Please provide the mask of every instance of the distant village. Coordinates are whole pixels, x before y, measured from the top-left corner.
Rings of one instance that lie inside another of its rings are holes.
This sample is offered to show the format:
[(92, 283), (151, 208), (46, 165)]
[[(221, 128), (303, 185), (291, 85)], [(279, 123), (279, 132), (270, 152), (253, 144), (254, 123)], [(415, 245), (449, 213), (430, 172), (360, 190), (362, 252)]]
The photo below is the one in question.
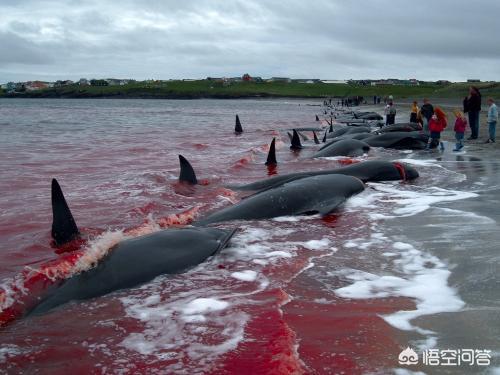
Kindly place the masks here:
[[(432, 81), (422, 81), (415, 79), (409, 79), (405, 80), (392, 78), (373, 80), (369, 79), (359, 80), (333, 80), (311, 79), (295, 79), (284, 77), (273, 77), (266, 79), (261, 77), (244, 74), (243, 76), (230, 78), (224, 77), (206, 77), (206, 81), (216, 82), (225, 86), (229, 86), (234, 83), (245, 82), (253, 82), (257, 83), (272, 82), (310, 84), (340, 84), (364, 86), (385, 86), (390, 85), (417, 86), (425, 84), (431, 84), (446, 85), (452, 83), (446, 80)], [(113, 78), (101, 79), (92, 79), (82, 78), (78, 81), (66, 80), (58, 80), (54, 82), (39, 81), (15, 82), (9, 82), (0, 85), (0, 88), (8, 93), (14, 93), (31, 92), (45, 89), (76, 85), (81, 86), (122, 86), (134, 83), (153, 84), (165, 84), (172, 81), (200, 81), (200, 79), (164, 80), (153, 80), (137, 81), (133, 79), (117, 79)], [(480, 80), (474, 79), (469, 79), (468, 82), (480, 82)]]

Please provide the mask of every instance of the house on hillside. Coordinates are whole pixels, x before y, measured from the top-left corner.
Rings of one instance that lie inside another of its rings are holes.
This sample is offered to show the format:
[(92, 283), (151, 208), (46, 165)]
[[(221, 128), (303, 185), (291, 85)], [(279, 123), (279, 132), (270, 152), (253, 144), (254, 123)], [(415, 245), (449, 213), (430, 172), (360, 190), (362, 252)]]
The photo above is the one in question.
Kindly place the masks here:
[(43, 89), (48, 88), (48, 84), (44, 82), (40, 81), (29, 81), (25, 83), (25, 87), (26, 91), (35, 91)]
[(54, 87), (61, 87), (71, 85), (75, 84), (74, 83), (74, 82), (70, 80), (59, 80), (54, 83)]
[(109, 78), (104, 80), (108, 83), (109, 86), (115, 86), (120, 85), (121, 80), (119, 79)]
[(81, 78), (78, 82), (78, 85), (83, 86), (85, 86), (90, 85), (89, 81), (85, 78)]

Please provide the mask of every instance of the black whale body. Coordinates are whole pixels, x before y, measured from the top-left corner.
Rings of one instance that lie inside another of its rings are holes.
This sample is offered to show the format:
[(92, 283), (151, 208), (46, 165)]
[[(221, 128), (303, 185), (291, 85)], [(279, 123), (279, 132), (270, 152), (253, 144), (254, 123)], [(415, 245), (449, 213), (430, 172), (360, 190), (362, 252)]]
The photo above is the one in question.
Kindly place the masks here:
[(370, 150), (370, 146), (366, 143), (360, 140), (354, 139), (343, 139), (339, 141), (331, 143), (327, 147), (323, 147), (317, 152), (311, 158), (340, 156), (352, 157), (361, 156), (366, 153)]
[(30, 312), (30, 316), (42, 314), (55, 307), (73, 300), (84, 300), (104, 295), (117, 290), (134, 287), (149, 281), (160, 275), (180, 273), (201, 263), (224, 248), (235, 232), (213, 228), (185, 228), (183, 229), (168, 229), (147, 235), (123, 241), (110, 250), (110, 253), (93, 268), (75, 275), (65, 281)]
[(273, 218), (281, 216), (301, 215), (314, 213), (327, 214), (342, 204), (347, 198), (364, 190), (364, 185), (362, 181), (352, 176), (328, 174), (330, 175), (318, 175), (288, 182), (276, 187), (263, 191), (244, 199), (238, 203), (214, 213), (194, 225), (202, 225), (233, 220), (253, 220)]
[(364, 182), (376, 182), (385, 181), (404, 180), (408, 181), (420, 177), (418, 173), (413, 167), (403, 163), (393, 162), (381, 160), (370, 160), (339, 168), (318, 171), (300, 172), (276, 176), (244, 185), (236, 186), (230, 186), (231, 189), (245, 191), (261, 191), (282, 185), (287, 182), (289, 182), (307, 177), (332, 174), (343, 174), (355, 177)]

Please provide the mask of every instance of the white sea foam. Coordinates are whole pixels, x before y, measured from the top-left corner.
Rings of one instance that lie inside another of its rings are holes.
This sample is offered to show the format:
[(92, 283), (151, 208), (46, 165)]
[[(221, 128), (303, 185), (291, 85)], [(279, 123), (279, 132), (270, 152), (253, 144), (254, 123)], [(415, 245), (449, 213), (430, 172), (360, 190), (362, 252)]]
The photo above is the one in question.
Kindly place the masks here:
[(437, 187), (431, 187), (427, 188), (415, 187), (411, 190), (405, 190), (389, 184), (377, 183), (368, 184), (373, 188), (365, 191), (356, 199), (351, 199), (345, 207), (349, 209), (361, 207), (377, 208), (368, 215), (372, 219), (388, 219), (415, 215), (425, 211), (435, 204), (443, 202), (451, 202), (479, 196), (475, 193), (444, 189)]
[(451, 312), (458, 311), (464, 306), (464, 302), (459, 298), (454, 289), (448, 286), (447, 281), (450, 273), (445, 264), (436, 257), (416, 249), (411, 244), (400, 242), (391, 243), (387, 240), (378, 240), (372, 241), (372, 247), (392, 247), (392, 253), (396, 253), (398, 257), (390, 257), (395, 269), (399, 275), (381, 275), (355, 270), (343, 275), (354, 283), (345, 287), (336, 290), (337, 294), (345, 298), (358, 299), (381, 298), (401, 296), (416, 299), (416, 310), (400, 311), (383, 317), (388, 323), (397, 328), (404, 330), (414, 330), (423, 334), (429, 334), (433, 332), (424, 330), (411, 324), (412, 320), (420, 316), (433, 314), (441, 312)]
[(216, 299), (210, 298), (198, 298), (193, 300), (186, 305), (182, 310), (183, 313), (187, 315), (201, 314), (224, 309), (228, 307), (229, 303), (225, 301), (221, 301)]
[(320, 240), (313, 240), (307, 241), (302, 245), (306, 248), (312, 250), (322, 250), (328, 248), (330, 244), (330, 240), (326, 238), (324, 238)]
[[(407, 311), (400, 311), (383, 316), (388, 323), (397, 328), (404, 330), (413, 330), (423, 334), (432, 335), (431, 331), (425, 330), (412, 324), (413, 320), (420, 316), (446, 312), (453, 312), (461, 310), (464, 304), (454, 289), (447, 284), (451, 273), (446, 264), (434, 256), (416, 248), (411, 243), (395, 242), (379, 230), (378, 219), (389, 219), (417, 215), (442, 202), (449, 202), (476, 197), (475, 193), (444, 189), (439, 187), (404, 186), (382, 183), (369, 183), (370, 188), (346, 203), (346, 209), (354, 211), (358, 209), (369, 207), (372, 212), (368, 217), (375, 221), (371, 226), (372, 232), (369, 238), (352, 239), (345, 241), (343, 248), (365, 250), (386, 250), (380, 253), (391, 263), (393, 267), (384, 267), (385, 273), (379, 274), (357, 270), (347, 270), (337, 271), (337, 275), (341, 275), (351, 281), (351, 285), (335, 290), (338, 295), (346, 298), (361, 299), (395, 297), (407, 297), (416, 300), (416, 309)], [(466, 215), (476, 221), (481, 221), (488, 224), (492, 222), (489, 218), (480, 217), (473, 213), (467, 213), (452, 209), (435, 207), (447, 215)], [(426, 166), (436, 166), (434, 161), (416, 161), (412, 159), (404, 159), (400, 161)], [(434, 336), (428, 336), (425, 341), (425, 347), (437, 342)]]
[(230, 275), (234, 278), (243, 281), (251, 282), (256, 280), (257, 276), (257, 272), (252, 270), (246, 270), (242, 271), (234, 272)]
[(414, 165), (427, 167), (427, 166), (443, 168), (442, 166), (437, 163), (435, 159), (426, 159), (428, 160), (416, 159), (407, 158), (403, 159), (399, 159), (396, 161), (400, 162)]
[(13, 345), (7, 344), (9, 345), (4, 345), (0, 346), (0, 363), (6, 362), (7, 359), (12, 356), (17, 356), (23, 353), (23, 350), (19, 347), (15, 345)]

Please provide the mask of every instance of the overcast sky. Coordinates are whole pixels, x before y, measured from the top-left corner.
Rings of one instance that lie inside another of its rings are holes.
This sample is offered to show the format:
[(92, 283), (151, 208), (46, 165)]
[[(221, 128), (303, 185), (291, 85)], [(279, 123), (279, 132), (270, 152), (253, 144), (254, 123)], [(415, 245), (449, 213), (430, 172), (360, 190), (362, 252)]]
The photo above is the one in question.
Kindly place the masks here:
[(377, 78), (414, 78), (426, 80), (446, 79), (456, 81), (477, 78), (484, 80), (500, 80), (500, 0), (353, 0), (123, 0), (117, 1), (95, 0), (0, 0), (0, 82), (39, 79), (45, 80), (91, 78), (133, 78), (137, 79), (204, 78), (208, 76), (240, 76), (244, 73), (261, 77), (282, 76), (298, 78), (346, 79)]

